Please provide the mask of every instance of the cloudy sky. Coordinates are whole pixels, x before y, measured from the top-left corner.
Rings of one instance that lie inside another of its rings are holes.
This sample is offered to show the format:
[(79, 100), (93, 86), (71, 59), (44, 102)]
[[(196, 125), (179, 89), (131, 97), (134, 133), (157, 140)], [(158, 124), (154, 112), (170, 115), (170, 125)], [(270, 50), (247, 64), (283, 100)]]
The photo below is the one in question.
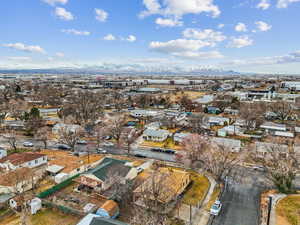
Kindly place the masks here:
[(232, 69), (237, 71), (269, 73), (295, 73), (300, 74), (300, 48), (299, 44), (300, 28), (299, 22), (300, 0), (8, 0), (2, 0), (1, 5), (0, 24), (1, 29), (0, 42), (0, 69), (27, 68), (90, 67), (100, 66), (114, 70), (123, 69), (136, 69), (149, 71), (162, 70), (176, 70), (183, 67), (186, 71), (202, 68), (213, 68)]

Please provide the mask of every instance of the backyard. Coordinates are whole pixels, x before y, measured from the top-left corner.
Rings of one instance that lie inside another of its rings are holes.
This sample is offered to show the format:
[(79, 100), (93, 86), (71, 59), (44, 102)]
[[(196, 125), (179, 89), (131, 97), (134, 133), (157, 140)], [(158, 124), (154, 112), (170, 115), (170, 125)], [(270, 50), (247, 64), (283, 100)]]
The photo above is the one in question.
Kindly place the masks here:
[[(76, 217), (78, 216), (64, 214), (58, 211), (56, 211), (49, 209), (44, 209), (40, 211), (37, 214), (30, 216), (30, 221), (32, 225), (43, 225), (47, 224), (52, 225), (74, 225), (78, 223), (80, 219), (80, 217)], [(20, 223), (20, 218), (17, 214), (12, 216), (8, 217), (0, 222), (0, 225), (19, 225)]]

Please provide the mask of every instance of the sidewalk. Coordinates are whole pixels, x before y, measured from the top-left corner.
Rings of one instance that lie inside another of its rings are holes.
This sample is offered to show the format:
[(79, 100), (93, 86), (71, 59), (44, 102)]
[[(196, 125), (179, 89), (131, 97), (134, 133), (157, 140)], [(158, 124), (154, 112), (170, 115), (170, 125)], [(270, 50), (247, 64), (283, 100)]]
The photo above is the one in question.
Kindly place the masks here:
[(215, 187), (217, 184), (215, 180), (211, 177), (206, 175), (210, 183), (211, 184), (208, 192), (205, 199), (202, 204), (202, 206), (198, 211), (198, 212), (194, 218), (193, 221), (193, 225), (207, 225), (209, 221), (210, 215), (208, 211), (206, 210), (206, 206), (208, 203), (214, 191)]
[(279, 200), (280, 200), (286, 197), (288, 195), (284, 194), (274, 194), (276, 195), (272, 195), (272, 203), (270, 215), (270, 223), (268, 224), (272, 225), (276, 225), (276, 206)]

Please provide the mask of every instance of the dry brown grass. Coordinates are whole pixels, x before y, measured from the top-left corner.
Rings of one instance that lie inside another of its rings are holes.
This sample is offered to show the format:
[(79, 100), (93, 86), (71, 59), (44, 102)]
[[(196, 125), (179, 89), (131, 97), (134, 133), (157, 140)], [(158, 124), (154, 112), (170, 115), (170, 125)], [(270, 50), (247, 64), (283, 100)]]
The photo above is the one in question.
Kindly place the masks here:
[[(60, 212), (48, 209), (44, 209), (35, 214), (30, 217), (30, 221), (32, 225), (74, 225), (78, 223), (80, 219), (80, 218), (73, 215), (70, 215), (64, 214)], [(0, 220), (0, 225), (19, 225), (20, 223), (20, 218), (17, 214), (7, 218), (1, 221)]]
[(200, 201), (204, 199), (207, 192), (210, 186), (209, 180), (203, 175), (193, 172), (190, 173), (191, 176), (192, 184), (188, 189), (184, 195), (183, 199), (183, 203), (190, 205), (197, 205), (199, 202)]
[(288, 196), (279, 201), (276, 207), (276, 216), (277, 216), (276, 220), (276, 224), (279, 225), (284, 225), (282, 224), (289, 225), (299, 225), (300, 223), (300, 195), (291, 195), (289, 196)]

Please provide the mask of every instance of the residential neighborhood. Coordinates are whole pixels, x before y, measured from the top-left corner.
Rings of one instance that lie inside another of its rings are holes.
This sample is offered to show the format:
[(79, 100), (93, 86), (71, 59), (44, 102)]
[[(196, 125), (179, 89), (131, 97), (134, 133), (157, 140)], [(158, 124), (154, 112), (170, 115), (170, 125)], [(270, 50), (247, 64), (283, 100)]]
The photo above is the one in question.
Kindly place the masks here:
[[(40, 76), (22, 76), (8, 80), (3, 75), (1, 83), (0, 188), (0, 224), (77, 224), (81, 225), (100, 224), (157, 224), (170, 225), (185, 224), (200, 225), (213, 224), (238, 225), (239, 218), (255, 218), (255, 224), (270, 224), (285, 225), (274, 221), (283, 220), (286, 214), (298, 221), (299, 215), (279, 213), (276, 207), (285, 208), (285, 198), (291, 198), (292, 204), (297, 204), (299, 180), (299, 111), (298, 102), (300, 97), (289, 78), (264, 78), (215, 79), (187, 80), (178, 83), (168, 80), (143, 78), (143, 82), (129, 78), (103, 77), (94, 76), (62, 77)], [(215, 89), (223, 83), (232, 87)], [(62, 219), (49, 221), (48, 216)], [(36, 218), (46, 222), (35, 223)]]

